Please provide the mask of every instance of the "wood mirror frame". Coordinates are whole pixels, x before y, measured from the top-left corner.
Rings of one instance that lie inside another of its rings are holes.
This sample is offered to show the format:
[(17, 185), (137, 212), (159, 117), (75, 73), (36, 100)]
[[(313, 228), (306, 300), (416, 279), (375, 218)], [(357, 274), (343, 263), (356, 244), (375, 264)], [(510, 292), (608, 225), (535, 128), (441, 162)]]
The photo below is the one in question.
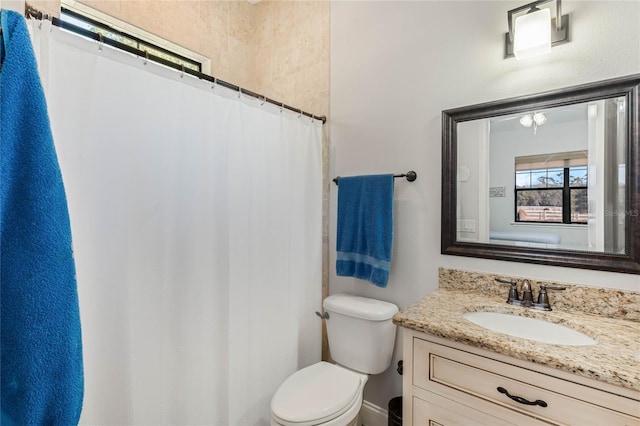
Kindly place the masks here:
[[(442, 112), (442, 193), (441, 248), (442, 254), (541, 264), (636, 274), (640, 274), (640, 116), (640, 74), (629, 76), (536, 94), (446, 110)], [(566, 105), (613, 97), (625, 97), (627, 108), (627, 157), (626, 178), (625, 251), (622, 255), (602, 252), (512, 246), (488, 243), (457, 241), (457, 123)]]

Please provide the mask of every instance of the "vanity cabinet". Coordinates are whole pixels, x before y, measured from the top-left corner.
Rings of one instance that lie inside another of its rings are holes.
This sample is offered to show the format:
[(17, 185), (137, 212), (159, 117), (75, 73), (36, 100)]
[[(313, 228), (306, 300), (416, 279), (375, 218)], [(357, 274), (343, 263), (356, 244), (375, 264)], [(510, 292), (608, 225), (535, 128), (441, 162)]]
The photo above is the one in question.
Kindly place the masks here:
[(450, 426), (455, 425), (598, 425), (640, 425), (640, 392), (612, 385), (554, 369), (408, 329), (402, 329), (404, 337), (403, 424), (410, 425)]

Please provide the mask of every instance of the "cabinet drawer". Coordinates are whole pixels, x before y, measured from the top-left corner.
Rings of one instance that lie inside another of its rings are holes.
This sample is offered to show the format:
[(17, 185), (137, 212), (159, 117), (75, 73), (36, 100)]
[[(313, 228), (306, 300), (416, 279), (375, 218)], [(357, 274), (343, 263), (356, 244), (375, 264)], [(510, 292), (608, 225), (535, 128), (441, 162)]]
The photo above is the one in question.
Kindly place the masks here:
[[(429, 393), (423, 396), (425, 399), (414, 397), (412, 401), (413, 413), (413, 425), (446, 426), (515, 426), (519, 424), (517, 419), (504, 420), (499, 417), (484, 413), (432, 393)], [(546, 425), (547, 423), (533, 421), (525, 423), (529, 426)]]
[[(413, 378), (414, 386), (443, 395), (448, 398), (473, 406), (474, 399), (478, 398), (528, 415), (541, 420), (557, 424), (602, 425), (640, 425), (640, 419), (612, 409), (619, 403), (616, 399), (621, 397), (573, 383), (531, 370), (456, 349), (415, 338), (413, 348), (414, 355)], [(531, 401), (544, 401), (539, 405), (528, 405), (518, 402), (499, 392), (499, 387), (511, 395)], [(630, 401), (623, 401), (619, 404), (624, 407)]]

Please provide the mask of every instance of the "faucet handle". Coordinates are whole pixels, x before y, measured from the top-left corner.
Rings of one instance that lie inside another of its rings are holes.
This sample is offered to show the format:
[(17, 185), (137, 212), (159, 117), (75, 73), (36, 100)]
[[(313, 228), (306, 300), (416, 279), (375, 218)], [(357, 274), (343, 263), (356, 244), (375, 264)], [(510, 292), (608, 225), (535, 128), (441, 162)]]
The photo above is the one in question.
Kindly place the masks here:
[(509, 284), (511, 287), (509, 291), (509, 293), (508, 298), (506, 302), (512, 305), (514, 301), (519, 301), (519, 296), (517, 288), (517, 281), (509, 279), (497, 277), (495, 280), (501, 283), (505, 284)]
[(552, 311), (547, 293), (547, 289), (552, 290), (564, 290), (567, 288), (560, 286), (549, 286), (541, 283), (540, 287), (540, 291), (538, 296), (537, 303), (543, 309), (548, 311)]

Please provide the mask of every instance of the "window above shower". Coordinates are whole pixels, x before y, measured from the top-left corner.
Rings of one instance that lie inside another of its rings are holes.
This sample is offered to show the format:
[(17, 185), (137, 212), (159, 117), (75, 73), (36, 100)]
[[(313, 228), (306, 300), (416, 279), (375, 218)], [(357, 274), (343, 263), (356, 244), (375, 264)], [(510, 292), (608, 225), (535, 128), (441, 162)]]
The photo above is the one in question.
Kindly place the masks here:
[(93, 38), (95, 34), (103, 38), (115, 42), (115, 47), (130, 51), (140, 51), (151, 61), (162, 63), (166, 65), (173, 64), (178, 67), (202, 73), (208, 73), (210, 66), (210, 61), (206, 57), (116, 18), (72, 0), (62, 0), (59, 20), (70, 25), (63, 27), (70, 31)]

